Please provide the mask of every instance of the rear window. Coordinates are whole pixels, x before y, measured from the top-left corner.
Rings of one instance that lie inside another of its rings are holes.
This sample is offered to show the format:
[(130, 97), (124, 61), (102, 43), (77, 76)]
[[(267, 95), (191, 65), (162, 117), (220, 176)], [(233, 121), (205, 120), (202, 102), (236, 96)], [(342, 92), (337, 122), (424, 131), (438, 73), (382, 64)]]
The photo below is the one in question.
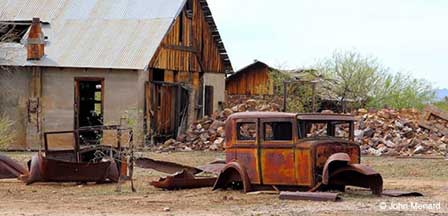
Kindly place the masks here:
[(237, 123), (237, 139), (240, 140), (256, 140), (257, 135), (256, 124), (256, 123), (251, 122), (249, 123)]
[(287, 141), (292, 140), (292, 126), (291, 122), (268, 122), (263, 124), (264, 136), (264, 140), (267, 141)]
[(329, 137), (349, 138), (350, 136), (350, 123), (346, 122), (340, 122), (336, 121), (332, 122), (312, 122), (302, 121), (298, 124), (299, 126), (299, 134), (300, 138), (321, 137), (326, 137), (331, 136)]

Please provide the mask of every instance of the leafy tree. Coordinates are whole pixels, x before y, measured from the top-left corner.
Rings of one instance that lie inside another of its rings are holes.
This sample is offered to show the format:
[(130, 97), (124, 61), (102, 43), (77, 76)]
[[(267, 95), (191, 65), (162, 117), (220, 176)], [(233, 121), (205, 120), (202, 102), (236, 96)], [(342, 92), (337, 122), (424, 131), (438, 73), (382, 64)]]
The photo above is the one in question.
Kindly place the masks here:
[(335, 51), (332, 56), (321, 61), (315, 66), (321, 74), (324, 81), (321, 86), (323, 95), (329, 98), (336, 99), (342, 104), (349, 100), (354, 103), (355, 107), (369, 107), (380, 108), (385, 107), (398, 108), (407, 108), (411, 107), (418, 108), (422, 108), (425, 103), (430, 103), (435, 97), (435, 93), (428, 81), (416, 79), (408, 74), (400, 73), (392, 74), (389, 69), (385, 67), (375, 58), (362, 55), (355, 51)]

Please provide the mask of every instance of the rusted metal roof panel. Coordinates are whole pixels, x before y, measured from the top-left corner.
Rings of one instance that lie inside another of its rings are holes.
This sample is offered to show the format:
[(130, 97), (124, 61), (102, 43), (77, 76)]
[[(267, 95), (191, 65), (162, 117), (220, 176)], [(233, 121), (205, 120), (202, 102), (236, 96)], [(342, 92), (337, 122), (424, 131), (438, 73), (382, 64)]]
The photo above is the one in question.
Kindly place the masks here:
[(43, 22), (50, 23), (43, 26), (44, 35), (48, 37), (45, 52), (46, 56), (41, 61), (26, 61), (25, 47), (9, 46), (7, 62), (0, 62), (0, 64), (28, 66), (100, 68), (133, 69), (146, 69), (157, 48), (186, 1), (184, 0), (85, 0), (81, 1), (69, 0), (0, 0), (0, 19), (9, 21), (30, 20), (34, 17), (40, 17)]

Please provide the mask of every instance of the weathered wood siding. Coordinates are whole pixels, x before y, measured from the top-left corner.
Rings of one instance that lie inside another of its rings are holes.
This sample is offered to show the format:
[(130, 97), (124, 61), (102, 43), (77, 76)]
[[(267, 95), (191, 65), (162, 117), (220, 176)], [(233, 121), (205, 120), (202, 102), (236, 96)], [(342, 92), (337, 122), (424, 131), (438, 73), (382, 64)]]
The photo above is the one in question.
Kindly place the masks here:
[[(210, 27), (205, 19), (204, 13), (198, 0), (192, 0), (191, 5), (193, 9), (193, 16), (188, 19), (187, 12), (187, 5), (176, 19), (167, 35), (166, 35), (159, 48), (154, 58), (149, 67), (175, 71), (182, 71), (224, 73), (225, 69), (224, 64), (215, 41), (212, 36)], [(182, 31), (182, 36), (180, 36), (180, 31)]]
[(226, 88), (227, 94), (232, 95), (273, 95), (273, 81), (269, 77), (269, 66), (262, 64), (254, 64), (240, 71), (236, 74), (228, 78), (226, 82)]

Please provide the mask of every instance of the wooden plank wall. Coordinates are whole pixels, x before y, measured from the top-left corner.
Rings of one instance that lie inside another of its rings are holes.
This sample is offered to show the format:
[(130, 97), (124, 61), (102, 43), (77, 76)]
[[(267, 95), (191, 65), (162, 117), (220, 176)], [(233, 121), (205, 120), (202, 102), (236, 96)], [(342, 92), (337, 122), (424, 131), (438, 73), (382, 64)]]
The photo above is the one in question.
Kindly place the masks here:
[(269, 68), (264, 65), (253, 65), (241, 71), (234, 75), (226, 81), (226, 90), (227, 94), (232, 95), (273, 95), (273, 81), (269, 77)]
[[(158, 49), (157, 53), (150, 66), (149, 67), (175, 71), (182, 71), (224, 73), (225, 71), (224, 65), (215, 41), (212, 36), (209, 26), (205, 19), (205, 17), (200, 4), (198, 0), (190, 0), (193, 8), (193, 15), (191, 19), (187, 18), (186, 7), (176, 19), (170, 30), (163, 40), (161, 45)], [(179, 40), (179, 31), (182, 30), (182, 41)], [(183, 27), (179, 26), (181, 21), (183, 22)], [(190, 36), (190, 29), (193, 28), (193, 30)], [(201, 69), (201, 65), (199, 61), (202, 63), (203, 71)], [(177, 49), (180, 47), (185, 48), (186, 49)]]

